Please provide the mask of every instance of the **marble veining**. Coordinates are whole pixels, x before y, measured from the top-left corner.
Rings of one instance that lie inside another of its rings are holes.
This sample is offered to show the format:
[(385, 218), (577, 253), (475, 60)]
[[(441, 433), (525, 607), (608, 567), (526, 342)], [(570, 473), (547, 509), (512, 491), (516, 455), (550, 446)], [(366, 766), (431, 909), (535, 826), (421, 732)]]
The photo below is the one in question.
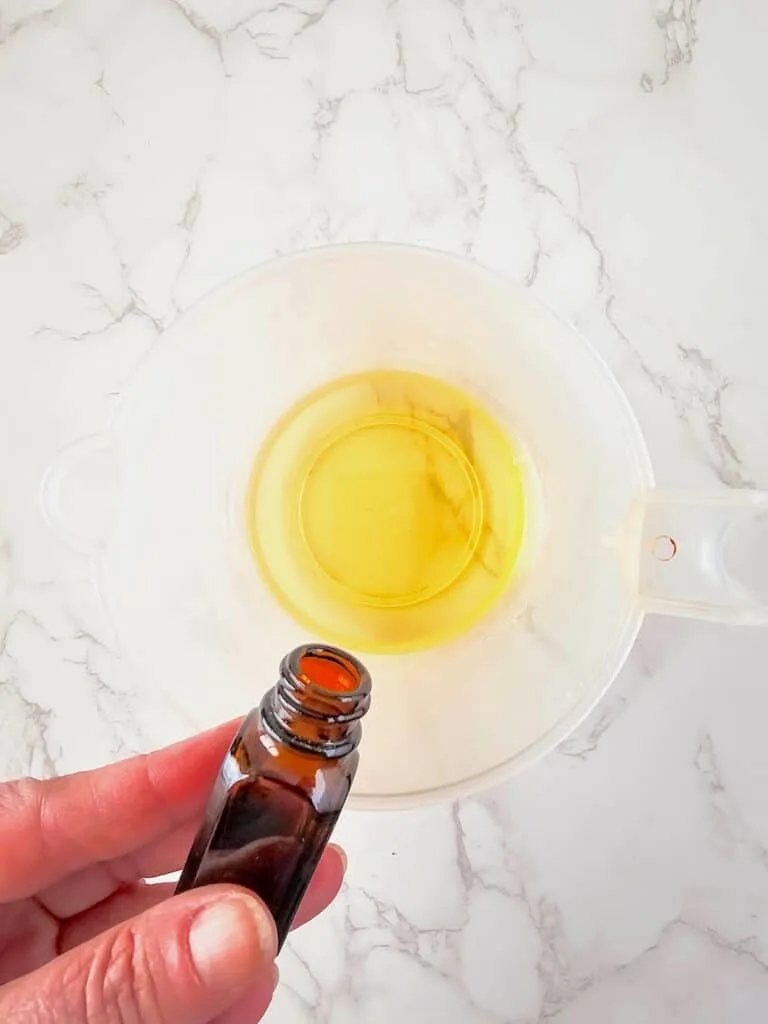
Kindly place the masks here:
[[(126, 382), (166, 325), (211, 287), (264, 258), (326, 242), (373, 239), (415, 242), (471, 256), (521, 282), (589, 337), (622, 383), (646, 433), (659, 483), (666, 487), (768, 487), (768, 357), (765, 349), (768, 155), (764, 110), (768, 7), (750, 0), (584, 0), (67, 0), (0, 0), (0, 593), (0, 770), (5, 777), (71, 771), (171, 741), (191, 728), (182, 713), (145, 688), (119, 654), (90, 587), (87, 563), (52, 537), (39, 514), (39, 480), (51, 459), (69, 440), (102, 428)], [(613, 1022), (692, 1024), (762, 1021), (768, 1008), (768, 851), (766, 633), (652, 618), (615, 686), (590, 718), (544, 763), (505, 785), (459, 804), (403, 814), (348, 814), (339, 829), (350, 854), (349, 884), (329, 913), (292, 939), (281, 964), (283, 981), (268, 1019), (275, 1022), (506, 1024)]]

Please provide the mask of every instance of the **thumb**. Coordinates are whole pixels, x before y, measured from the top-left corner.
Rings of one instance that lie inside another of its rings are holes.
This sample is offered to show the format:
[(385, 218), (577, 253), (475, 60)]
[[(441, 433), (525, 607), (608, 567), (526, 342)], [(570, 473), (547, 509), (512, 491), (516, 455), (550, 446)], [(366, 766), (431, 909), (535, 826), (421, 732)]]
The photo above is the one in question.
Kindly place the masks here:
[(179, 895), (77, 947), (34, 972), (0, 988), (0, 1020), (7, 1024), (172, 1024), (208, 1024), (247, 994), (251, 1021), (259, 1019), (271, 1001), (277, 941), (274, 922), (264, 905), (252, 894), (234, 887), (211, 885)]

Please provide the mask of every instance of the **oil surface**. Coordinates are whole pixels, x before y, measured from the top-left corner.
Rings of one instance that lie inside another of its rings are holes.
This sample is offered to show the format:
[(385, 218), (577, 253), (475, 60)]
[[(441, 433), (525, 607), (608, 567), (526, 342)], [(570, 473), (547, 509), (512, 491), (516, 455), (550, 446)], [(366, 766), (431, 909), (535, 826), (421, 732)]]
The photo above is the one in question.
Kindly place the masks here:
[(469, 629), (498, 599), (510, 581), (524, 539), (526, 510), (523, 468), (508, 436), (486, 410), (465, 392), (436, 378), (405, 371), (377, 370), (335, 380), (306, 396), (281, 418), (263, 445), (254, 465), (247, 498), (248, 531), (253, 551), (267, 585), (294, 618), (325, 639), (363, 651), (400, 652), (425, 648)]

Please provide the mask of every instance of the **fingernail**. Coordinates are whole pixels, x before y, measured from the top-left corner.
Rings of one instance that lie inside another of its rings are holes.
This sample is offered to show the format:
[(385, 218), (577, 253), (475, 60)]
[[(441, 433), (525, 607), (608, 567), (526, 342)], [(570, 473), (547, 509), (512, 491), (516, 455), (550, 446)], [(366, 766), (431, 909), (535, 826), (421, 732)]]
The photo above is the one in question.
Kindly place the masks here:
[(347, 855), (344, 849), (340, 846), (336, 844), (330, 844), (331, 847), (336, 851), (340, 858), (342, 862), (343, 870), (346, 874), (348, 864), (348, 860)]
[(189, 936), (190, 951), (196, 968), (204, 982), (214, 984), (218, 979), (222, 965), (232, 956), (233, 948), (240, 949), (255, 937), (262, 958), (270, 963), (276, 955), (277, 949), (275, 926), (268, 914), (256, 901), (245, 898), (231, 899), (213, 902), (202, 909), (192, 923)]

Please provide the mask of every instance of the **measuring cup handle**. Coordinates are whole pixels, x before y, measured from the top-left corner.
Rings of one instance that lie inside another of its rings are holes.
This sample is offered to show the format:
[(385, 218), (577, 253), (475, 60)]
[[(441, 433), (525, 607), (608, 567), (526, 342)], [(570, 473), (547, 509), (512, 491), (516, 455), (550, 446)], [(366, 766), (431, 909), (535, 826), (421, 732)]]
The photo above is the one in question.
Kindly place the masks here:
[(639, 543), (637, 569), (637, 589), (646, 611), (739, 624), (768, 624), (768, 492), (737, 491), (710, 498), (653, 491), (639, 506)]
[(113, 439), (104, 433), (81, 438), (68, 445), (57, 454), (47, 468), (41, 484), (40, 498), (43, 517), (54, 534), (71, 548), (79, 553), (91, 555), (101, 548), (106, 540), (113, 516), (117, 479), (117, 453)]

